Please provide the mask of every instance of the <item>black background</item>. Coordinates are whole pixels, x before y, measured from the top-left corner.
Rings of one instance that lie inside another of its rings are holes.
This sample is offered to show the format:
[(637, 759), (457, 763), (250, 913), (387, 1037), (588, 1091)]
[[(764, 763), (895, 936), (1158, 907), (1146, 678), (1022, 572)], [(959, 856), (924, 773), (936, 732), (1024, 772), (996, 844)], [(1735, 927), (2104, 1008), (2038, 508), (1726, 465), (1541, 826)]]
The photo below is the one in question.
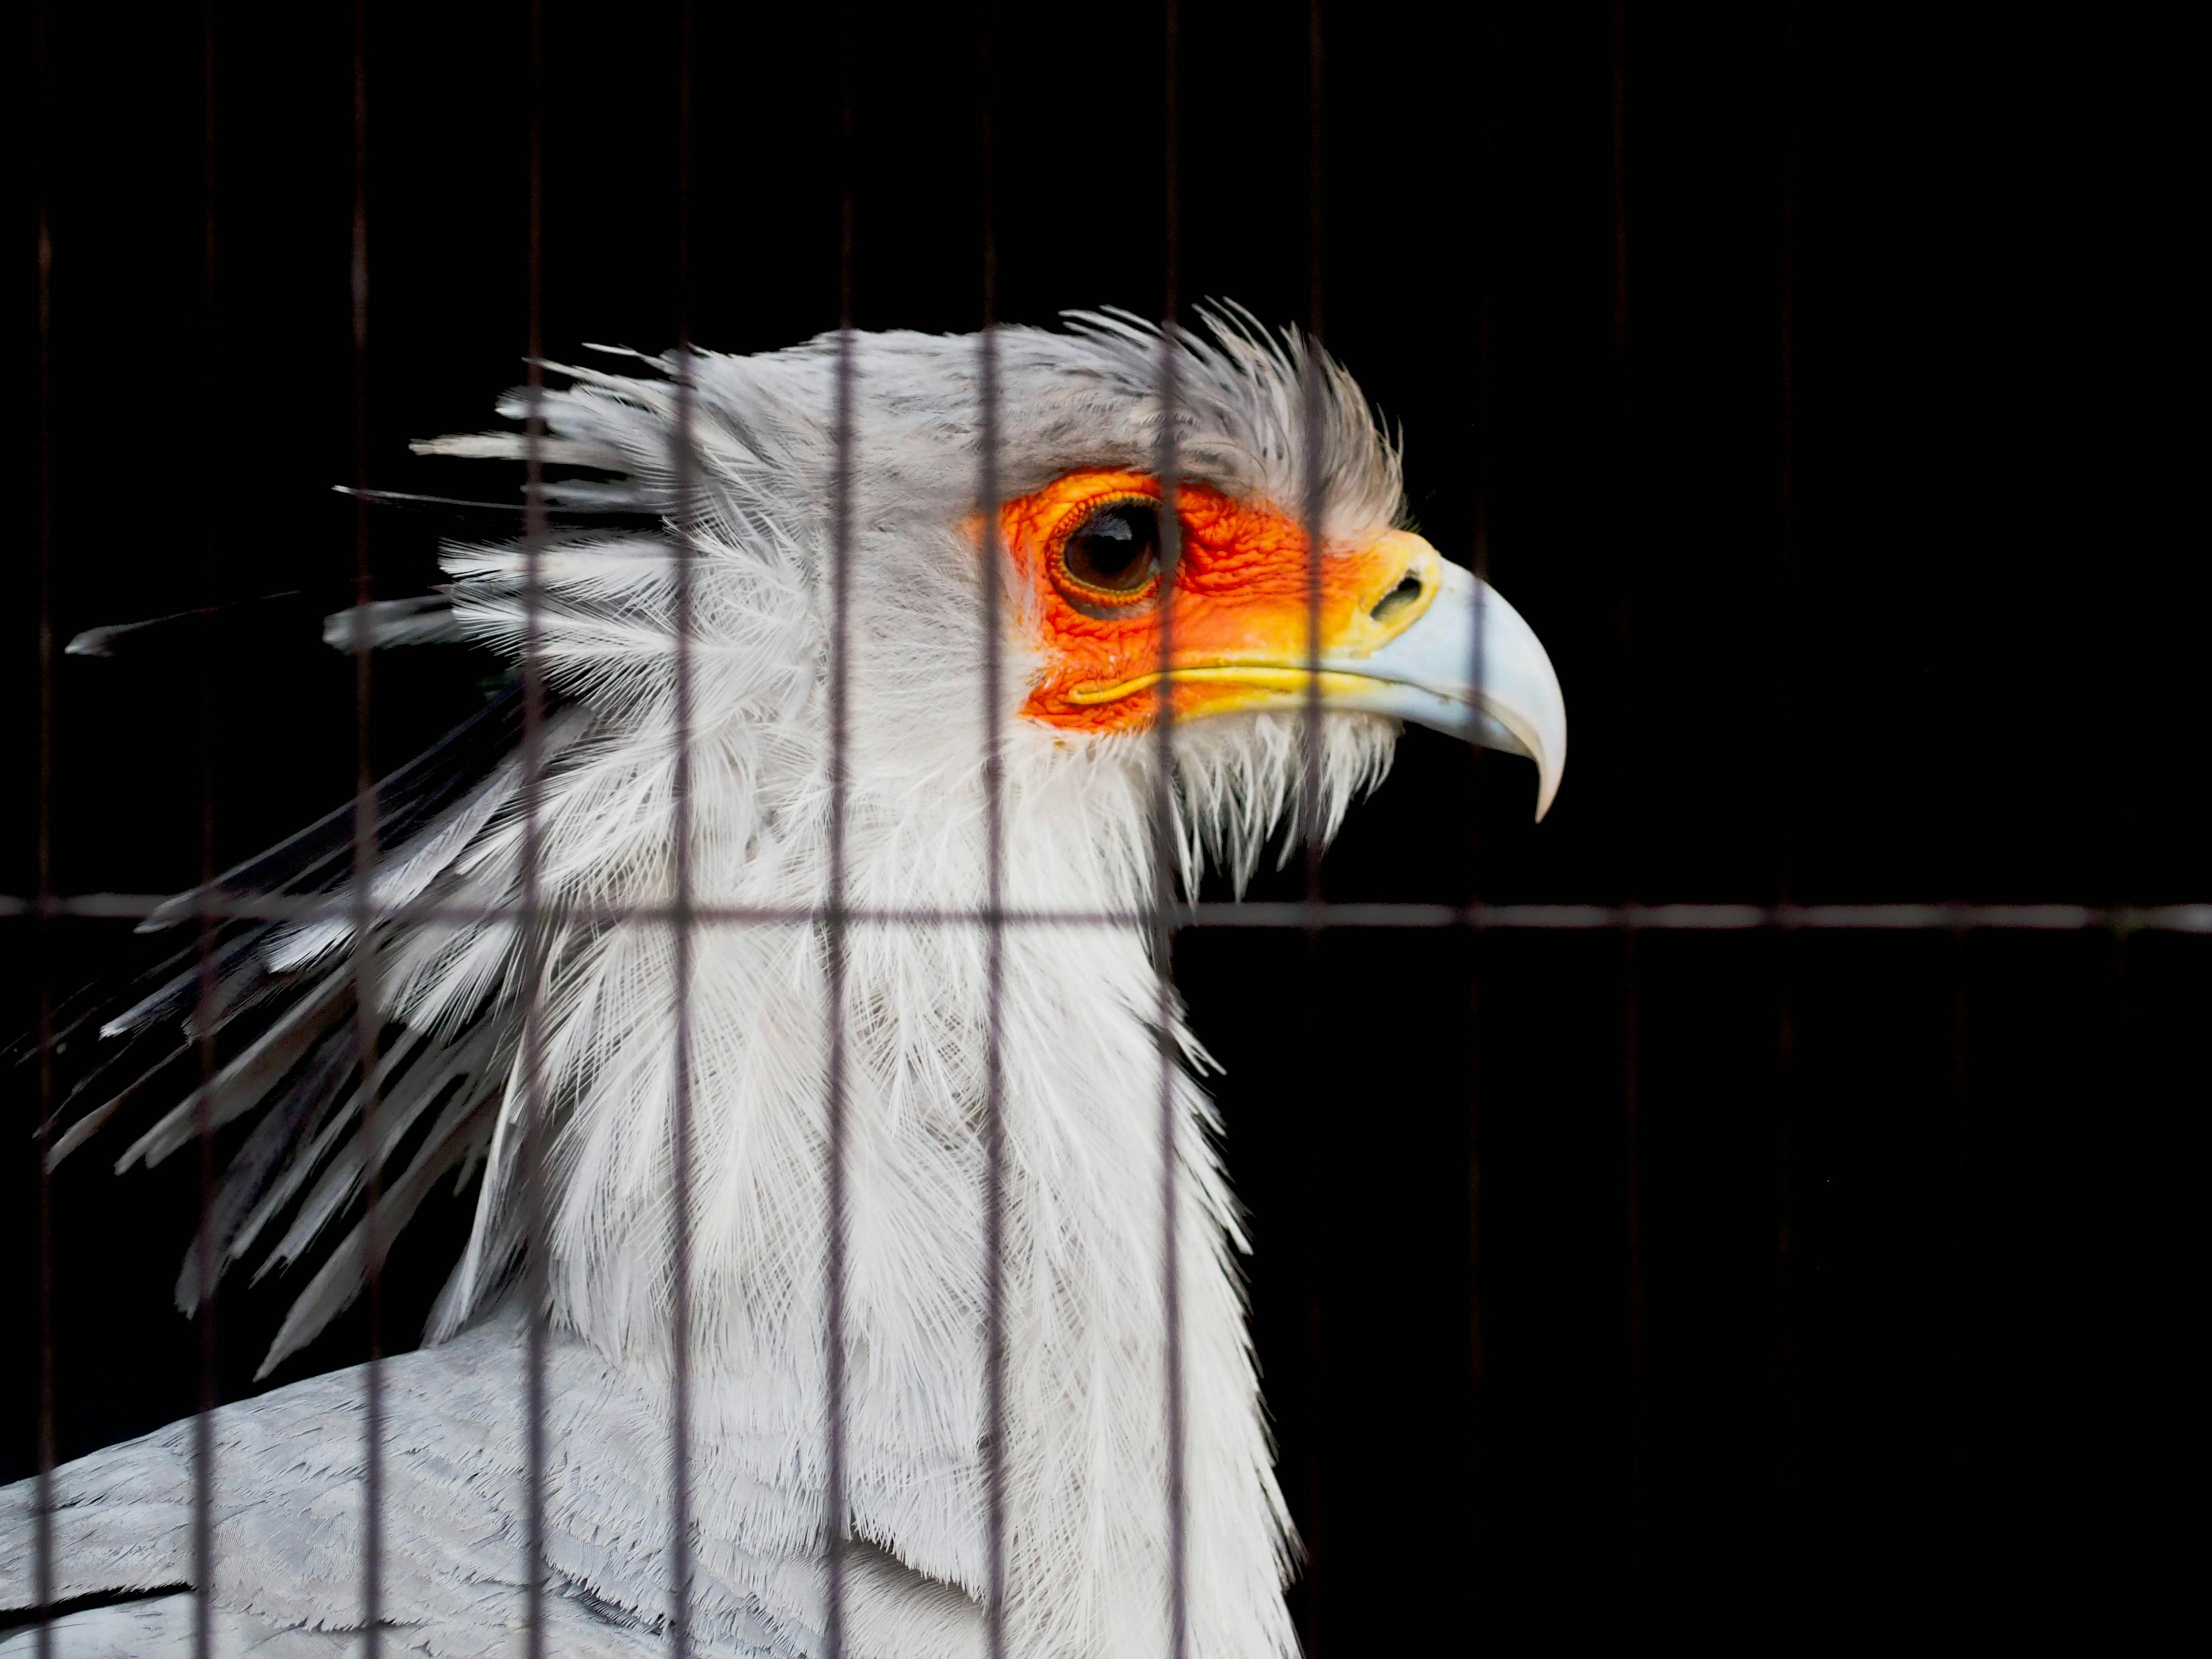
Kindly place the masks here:
[[(1533, 826), (1531, 769), (1419, 732), (1327, 861), (1336, 899), (2175, 901), (2203, 899), (2201, 530), (2180, 514), (2185, 375), (2172, 40), (1862, 3), (1631, 11), (1620, 58), (1626, 241), (1615, 246), (1615, 14), (1604, 5), (1324, 8), (1319, 260), (1325, 337), (1404, 434), (1413, 511), (1446, 556), (1487, 567), (1553, 652), (1573, 712), (1573, 760), (1554, 812)], [(2183, 1127), (2201, 1109), (2204, 942), (2167, 936), (1651, 936), (1619, 935), (1186, 933), (1176, 971), (1223, 1078), (1230, 1164), (1253, 1216), (1255, 1328), (1290, 1494), (1316, 1558), (1294, 1600), (1316, 1653), (1534, 1647), (1674, 1632), (1777, 1647), (2122, 1615), (2160, 1575), (2159, 1497), (2178, 1502), (2175, 1258), (2191, 1233)], [(351, 33), (343, 7), (216, 8), (211, 325), (201, 21), (195, 9), (56, 15), (43, 104), (27, 22), (16, 26), (10, 490), (8, 889), (33, 885), (38, 350), (31, 247), (41, 157), (52, 234), (52, 598), (58, 632), (284, 588), (313, 593), (109, 663), (62, 659), (55, 678), (54, 882), (58, 891), (168, 891), (196, 878), (205, 761), (218, 865), (272, 841), (351, 790), (353, 676), (313, 623), (351, 579), (353, 452)], [(856, 323), (967, 331), (981, 319), (984, 98), (993, 108), (1000, 316), (1024, 322), (1105, 302), (1156, 315), (1163, 301), (1162, 16), (1153, 7), (1000, 11), (988, 72), (974, 11), (839, 17), (829, 8), (701, 9), (696, 35), (691, 328), (713, 349), (772, 349), (837, 322), (840, 82), (850, 82)], [(526, 26), (520, 7), (370, 6), (368, 471), (384, 488), (484, 495), (486, 471), (410, 457), (407, 438), (479, 426), (523, 355)], [(545, 343), (666, 346), (676, 331), (675, 9), (549, 4), (544, 28)], [(1188, 6), (1182, 19), (1182, 292), (1304, 321), (1312, 298), (1306, 9)], [(58, 1432), (69, 1456), (190, 1410), (196, 1338), (167, 1302), (194, 1202), (191, 1158), (116, 1183), (94, 1150), (57, 1181)], [(483, 664), (426, 653), (379, 664), (374, 743), (388, 765), (474, 706)], [(5, 1473), (33, 1466), (32, 1171), (7, 1167)], [(60, 988), (132, 957), (126, 924), (9, 922), (9, 1003), (29, 1024), (40, 961)], [(413, 592), (458, 520), (390, 509), (372, 526), (380, 592)], [(388, 1307), (395, 1341), (415, 1330), (463, 1213), (451, 1204), (400, 1254)], [(222, 1389), (244, 1393), (282, 1297), (231, 1292), (218, 1312)], [(1632, 1341), (1627, 1034), (1633, 1024), (1642, 1303)], [(276, 1379), (357, 1359), (368, 1334), (353, 1318)]]

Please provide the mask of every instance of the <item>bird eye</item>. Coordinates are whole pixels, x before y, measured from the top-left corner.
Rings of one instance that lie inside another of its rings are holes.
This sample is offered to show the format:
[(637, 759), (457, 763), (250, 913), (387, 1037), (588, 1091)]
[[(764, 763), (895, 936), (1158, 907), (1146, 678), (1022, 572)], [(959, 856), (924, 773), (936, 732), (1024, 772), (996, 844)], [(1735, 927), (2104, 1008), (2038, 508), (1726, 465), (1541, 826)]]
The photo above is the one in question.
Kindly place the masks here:
[(1159, 569), (1159, 530), (1157, 505), (1150, 501), (1127, 500), (1100, 505), (1065, 539), (1058, 562), (1068, 585), (1082, 595), (1113, 604), (1126, 604), (1147, 592)]

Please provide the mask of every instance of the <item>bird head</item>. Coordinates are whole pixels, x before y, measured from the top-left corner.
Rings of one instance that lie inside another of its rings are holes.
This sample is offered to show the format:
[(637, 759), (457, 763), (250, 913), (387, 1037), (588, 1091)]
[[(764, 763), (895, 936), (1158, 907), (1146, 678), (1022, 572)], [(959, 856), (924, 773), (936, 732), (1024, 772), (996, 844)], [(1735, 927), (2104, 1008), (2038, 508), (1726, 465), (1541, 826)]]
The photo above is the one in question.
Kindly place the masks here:
[[(938, 878), (973, 854), (985, 751), (997, 743), (1009, 794), (1012, 878), (1091, 857), (1103, 877), (1027, 896), (1110, 898), (1148, 891), (1155, 732), (1170, 716), (1176, 837), (1187, 882), (1209, 851), (1241, 882), (1316, 778), (1325, 833), (1358, 790), (1382, 775), (1401, 722), (1413, 720), (1535, 762), (1539, 817), (1553, 801), (1565, 759), (1565, 720), (1558, 678), (1531, 629), (1505, 600), (1406, 527), (1398, 453), (1350, 376), (1299, 335), (1272, 336), (1238, 312), (1170, 335), (1121, 315), (1078, 315), (1065, 331), (1002, 327), (988, 337), (838, 334), (766, 356), (660, 359), (659, 380), (585, 370), (545, 401), (541, 460), (600, 472), (549, 485), (553, 504), (632, 505), (684, 523), (693, 560), (695, 734), (708, 745), (747, 729), (762, 740), (742, 769), (760, 800), (783, 760), (793, 763), (780, 823), (724, 826), (788, 838), (798, 801), (823, 807), (822, 763), (841, 744), (855, 848), (884, 844), (883, 902), (969, 895), (973, 880)], [(669, 726), (675, 658), (665, 636), (673, 584), (667, 553), (596, 540), (545, 550), (536, 639), (556, 685), (621, 711), (629, 733)], [(518, 604), (521, 554), (514, 547), (456, 555), (464, 623), (514, 646), (533, 633)], [(445, 453), (523, 455), (513, 433), (428, 445)], [(1024, 846), (1055, 819), (1088, 848)], [(1322, 764), (1306, 763), (1302, 737), (1317, 708)], [(803, 730), (805, 757), (783, 753)]]

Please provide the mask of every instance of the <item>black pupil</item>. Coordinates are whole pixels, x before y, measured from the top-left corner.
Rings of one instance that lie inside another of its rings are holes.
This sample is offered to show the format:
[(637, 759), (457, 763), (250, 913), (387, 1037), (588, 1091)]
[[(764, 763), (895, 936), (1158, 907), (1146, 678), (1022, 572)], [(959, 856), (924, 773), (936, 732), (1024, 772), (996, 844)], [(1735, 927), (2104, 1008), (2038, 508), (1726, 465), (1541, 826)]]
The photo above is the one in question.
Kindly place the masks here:
[(1157, 563), (1158, 532), (1156, 510), (1146, 502), (1124, 502), (1103, 508), (1093, 514), (1066, 542), (1062, 555), (1068, 574), (1080, 583), (1108, 592), (1134, 592), (1149, 581)]

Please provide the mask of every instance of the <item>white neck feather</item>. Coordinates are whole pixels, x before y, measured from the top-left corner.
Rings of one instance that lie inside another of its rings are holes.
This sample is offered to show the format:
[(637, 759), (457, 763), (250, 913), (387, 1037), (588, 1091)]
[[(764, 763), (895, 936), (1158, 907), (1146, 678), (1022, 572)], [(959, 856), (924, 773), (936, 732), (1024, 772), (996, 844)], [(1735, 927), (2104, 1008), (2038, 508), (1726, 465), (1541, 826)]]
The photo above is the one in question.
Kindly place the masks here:
[[(1191, 1651), (1269, 1659), (1296, 1648), (1280, 1594), (1290, 1545), (1243, 1324), (1234, 1207), (1213, 1153), (1212, 1109), (1184, 1067), (1204, 1060), (1175, 1012), (1168, 1036), (1185, 1063), (1164, 1067), (1147, 930), (1133, 923), (1007, 926), (994, 1034), (984, 927), (856, 921), (844, 929), (848, 1484), (853, 1531), (975, 1595), (984, 1590), (985, 1261), (983, 1110), (994, 1035), (1005, 1121), (1006, 1488), (1012, 1650), (1107, 1659), (1165, 1651), (1169, 1522), (1162, 1138), (1164, 1088), (1176, 1147)], [(698, 1433), (708, 1462), (791, 1492), (820, 1492), (827, 1478), (829, 936), (815, 920), (697, 927), (689, 1004), (696, 1175), (691, 1256)], [(861, 505), (851, 627), (843, 902), (859, 911), (979, 910), (988, 893), (974, 553), (951, 500), (915, 522)], [(612, 1357), (652, 1370), (668, 1367), (676, 1008), (671, 928), (576, 926), (556, 933), (544, 987), (545, 1096), (559, 1123), (548, 1263), (554, 1316)], [(830, 798), (819, 521), (770, 521), (765, 509), (717, 520), (696, 568), (690, 876), (696, 904), (811, 909), (829, 899)], [(671, 897), (674, 765), (667, 547), (643, 539), (548, 554), (539, 636), (554, 682), (585, 711), (542, 792), (541, 890), (549, 899), (659, 905)], [(1030, 671), (1011, 617), (1003, 686), (1003, 901), (1010, 909), (1132, 914), (1152, 898), (1151, 739), (1066, 744), (1016, 713)], [(1207, 850), (1242, 881), (1293, 802), (1300, 771), (1296, 715), (1201, 722), (1177, 733), (1177, 828), (1185, 879)], [(391, 969), (404, 1018), (447, 1020), (516, 983), (512, 930), (484, 926), (418, 932)], [(520, 1085), (508, 1096), (471, 1247), (448, 1295), (448, 1328), (481, 1304), (509, 1268), (520, 1234), (513, 1170)], [(455, 554), (464, 623), (511, 648), (524, 637), (518, 549)], [(1395, 726), (1362, 715), (1325, 724), (1325, 823), (1387, 766)], [(521, 825), (489, 830), (454, 871), (457, 896), (509, 902), (518, 889)], [(742, 1482), (700, 1492), (702, 1527), (741, 1529)], [(738, 499), (744, 480), (732, 459), (716, 486)]]

